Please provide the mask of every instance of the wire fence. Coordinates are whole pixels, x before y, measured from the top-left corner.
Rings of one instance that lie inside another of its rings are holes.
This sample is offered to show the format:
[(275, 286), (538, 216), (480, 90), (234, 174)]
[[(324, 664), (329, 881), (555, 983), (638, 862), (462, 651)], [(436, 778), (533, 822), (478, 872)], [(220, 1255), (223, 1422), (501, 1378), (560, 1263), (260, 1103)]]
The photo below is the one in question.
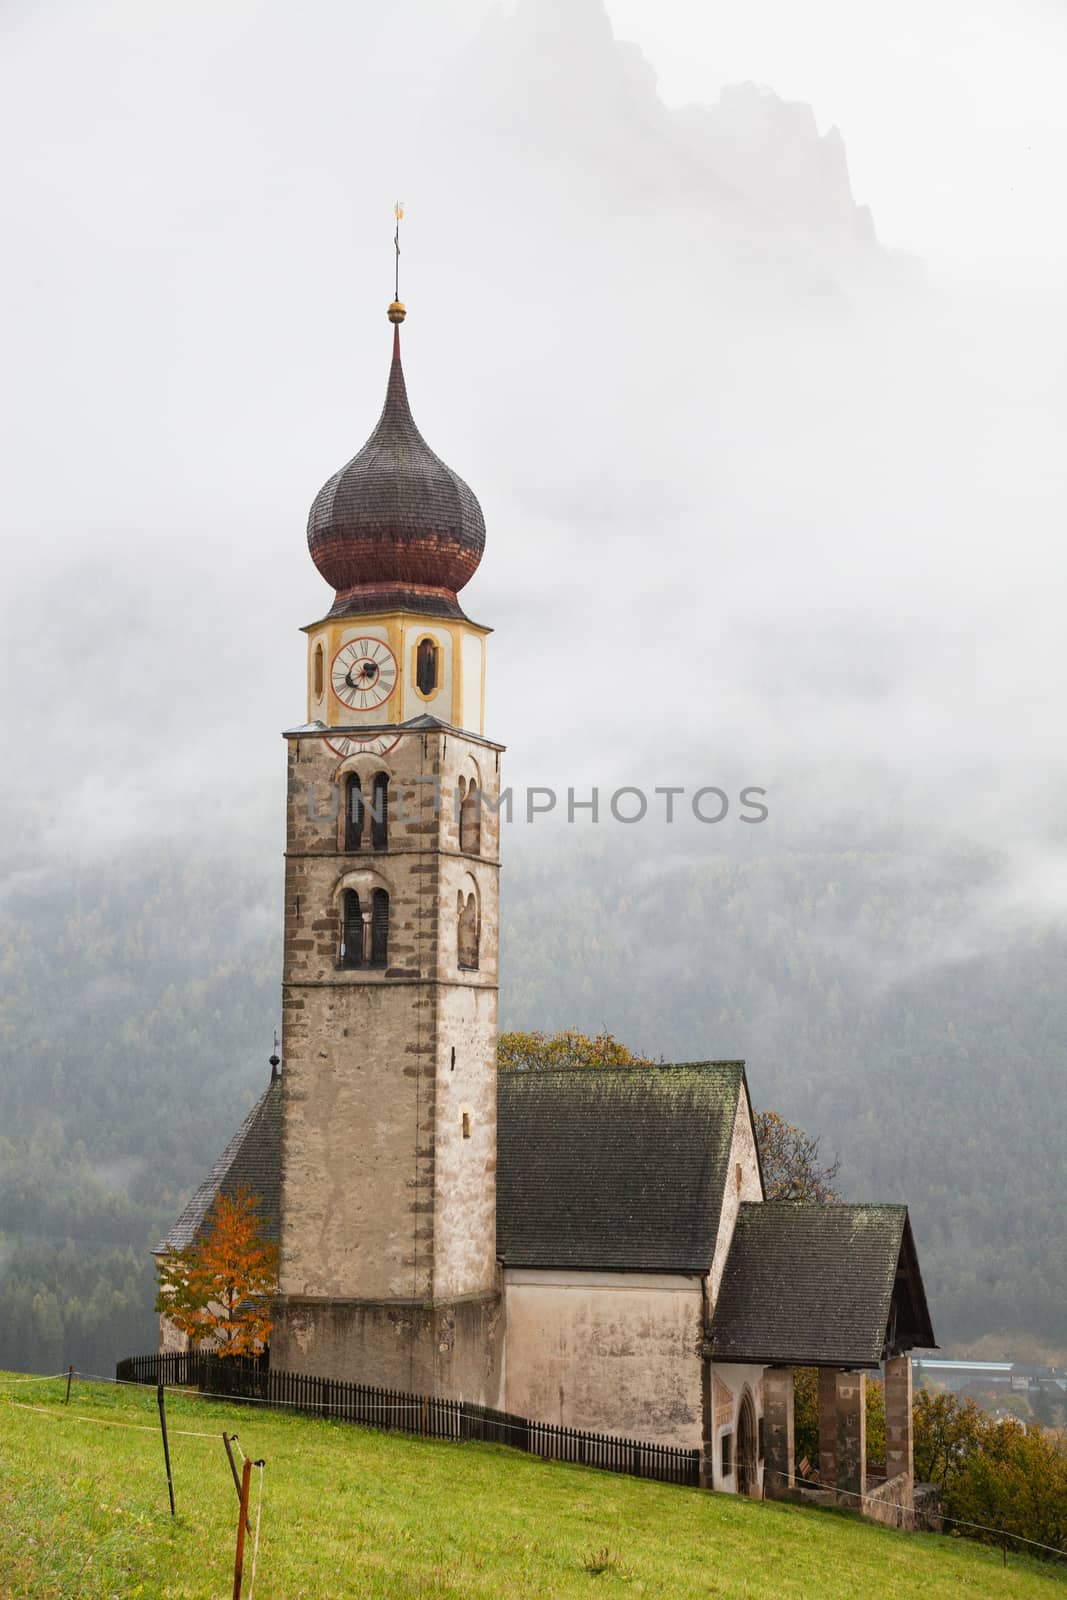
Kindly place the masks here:
[[(310, 1415), (442, 1440), (501, 1443), (552, 1460), (594, 1467), (660, 1482), (695, 1487), (700, 1485), (700, 1451), (602, 1435), (530, 1420), (482, 1406), (305, 1375), (271, 1371), (261, 1362), (228, 1360), (192, 1351), (131, 1358), (119, 1363), (114, 1379), (74, 1369), (51, 1375), (4, 1378), (4, 1386), (61, 1381), (69, 1378), (133, 1388), (167, 1386), (190, 1398), (258, 1404), (280, 1409), (289, 1407)], [(939, 1523), (963, 1529), (1001, 1548), (1006, 1558), (1010, 1542), (1067, 1564), (1067, 1546), (1046, 1543), (1008, 1530), (938, 1513)], [(87, 1417), (5, 1397), (13, 1407), (65, 1420), (156, 1433), (156, 1426)], [(837, 1499), (886, 1508), (888, 1503), (881, 1496), (827, 1486)], [(174, 1435), (217, 1442), (217, 1435), (175, 1428)], [(922, 1516), (924, 1507), (897, 1504), (901, 1518)], [(765, 1478), (775, 1477), (792, 1489), (797, 1481), (765, 1465)]]
[[(1010, 1540), (1055, 1557), (1062, 1562), (1067, 1562), (1067, 1548), (1048, 1544), (1007, 1530), (952, 1517), (939, 1511), (938, 1520), (943, 1524), (948, 1524), (990, 1536), (988, 1542), (995, 1542), (1003, 1549)], [(859, 1502), (861, 1510), (864, 1505), (876, 1505), (883, 1509), (890, 1503), (874, 1495), (843, 1489), (829, 1484), (826, 1491), (833, 1493), (836, 1499), (847, 1499)], [(796, 1486), (796, 1479), (791, 1480), (779, 1471), (766, 1467), (765, 1476), (777, 1478), (791, 1489)], [(895, 1507), (904, 1515), (923, 1516), (922, 1508), (912, 1505), (902, 1505)]]
[(660, 1482), (695, 1487), (700, 1485), (700, 1451), (593, 1432), (532, 1420), (474, 1403), (277, 1370), (255, 1360), (228, 1359), (194, 1350), (130, 1358), (118, 1364), (115, 1381), (187, 1389), (204, 1397), (259, 1403), (272, 1407), (290, 1407), (310, 1415), (452, 1442), (473, 1441), (505, 1444), (545, 1459), (587, 1466)]
[[(147, 1432), (158, 1435), (159, 1431), (158, 1425), (137, 1424), (117, 1420), (83, 1416), (76, 1413), (69, 1413), (64, 1410), (33, 1405), (12, 1400), (8, 1402), (16, 1408), (48, 1416), (54, 1420), (75, 1421), (91, 1425), (135, 1431)], [(191, 1438), (206, 1439), (217, 1444), (219, 1435), (172, 1428), (170, 1432), (175, 1436)]]

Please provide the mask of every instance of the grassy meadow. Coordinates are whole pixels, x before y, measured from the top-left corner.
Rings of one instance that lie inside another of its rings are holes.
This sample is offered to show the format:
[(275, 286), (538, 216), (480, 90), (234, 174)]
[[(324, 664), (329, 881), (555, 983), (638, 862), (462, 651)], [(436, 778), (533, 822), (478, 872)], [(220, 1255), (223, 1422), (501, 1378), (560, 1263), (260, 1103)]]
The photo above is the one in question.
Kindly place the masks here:
[[(65, 1381), (22, 1382), (0, 1374), (0, 1596), (44, 1600), (220, 1600), (231, 1595), (237, 1500), (221, 1440), (222, 1430), (238, 1434), (245, 1453), (266, 1459), (256, 1600), (324, 1600), (552, 1597), (766, 1600), (909, 1600), (1050, 1599), (1067, 1594), (1064, 1573), (1032, 1562), (952, 1538), (894, 1533), (847, 1515), (746, 1501), (555, 1464), (489, 1445), (436, 1443), (167, 1392), (177, 1516), (170, 1518), (154, 1392), (75, 1381), (70, 1407), (63, 1406)], [(251, 1558), (249, 1542), (243, 1593), (248, 1600)]]

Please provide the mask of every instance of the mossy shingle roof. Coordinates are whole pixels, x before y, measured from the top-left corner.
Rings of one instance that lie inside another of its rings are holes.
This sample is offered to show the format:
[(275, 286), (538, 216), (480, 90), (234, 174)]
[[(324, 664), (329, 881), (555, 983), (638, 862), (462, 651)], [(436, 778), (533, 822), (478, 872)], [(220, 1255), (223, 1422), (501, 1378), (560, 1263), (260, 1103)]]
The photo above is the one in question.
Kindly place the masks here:
[[(670, 1066), (502, 1072), (498, 1080), (497, 1253), (507, 1266), (614, 1272), (707, 1272), (711, 1266), (729, 1170), (730, 1145), (745, 1074), (740, 1062), (710, 1062)], [(769, 1202), (741, 1204), (713, 1316), (707, 1349), (718, 1362), (873, 1367), (888, 1353), (936, 1346), (907, 1213), (903, 1205), (852, 1205)], [(219, 1192), (232, 1195), (242, 1184), (259, 1197), (265, 1234), (277, 1241), (280, 1207), (282, 1080), (278, 1078), (262, 1095), (157, 1250), (180, 1249), (195, 1240)]]
[[(502, 1072), (498, 1078), (497, 1253), (508, 1265), (611, 1271), (707, 1271), (712, 1260), (727, 1176), (731, 1139), (744, 1072), (741, 1062), (709, 1063), (669, 1066)], [(281, 1079), (271, 1083), (157, 1249), (181, 1249), (196, 1239), (219, 1191), (231, 1196), (241, 1184), (260, 1197), (265, 1234), (277, 1241), (279, 1226), (281, 1154)]]
[(499, 1074), (497, 1254), (507, 1266), (613, 1271), (677, 1272), (708, 1271), (713, 1255), (727, 1175), (732, 1133), (745, 1070), (740, 1062), (705, 1062), (670, 1066), (511, 1071)]
[(741, 1205), (714, 1312), (710, 1340), (711, 1355), (718, 1361), (870, 1367), (899, 1350), (935, 1345), (906, 1206), (769, 1202)]
[(281, 1160), (281, 1078), (273, 1080), (247, 1116), (206, 1178), (156, 1249), (156, 1254), (185, 1248), (195, 1240), (219, 1192), (231, 1199), (241, 1186), (260, 1199), (259, 1214), (263, 1236), (276, 1244), (279, 1234)]

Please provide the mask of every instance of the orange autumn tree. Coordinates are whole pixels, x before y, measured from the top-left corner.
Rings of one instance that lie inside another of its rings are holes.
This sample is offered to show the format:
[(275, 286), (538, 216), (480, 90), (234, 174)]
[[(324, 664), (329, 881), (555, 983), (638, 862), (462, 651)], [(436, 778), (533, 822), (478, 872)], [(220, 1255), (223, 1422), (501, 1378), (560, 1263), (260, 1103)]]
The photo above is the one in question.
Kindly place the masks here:
[(161, 1259), (157, 1268), (159, 1287), (156, 1308), (197, 1345), (210, 1341), (225, 1356), (256, 1355), (268, 1341), (271, 1332), (270, 1301), (277, 1287), (278, 1248), (263, 1237), (258, 1198), (242, 1186), (231, 1198), (220, 1193), (211, 1210), (203, 1233), (193, 1244)]

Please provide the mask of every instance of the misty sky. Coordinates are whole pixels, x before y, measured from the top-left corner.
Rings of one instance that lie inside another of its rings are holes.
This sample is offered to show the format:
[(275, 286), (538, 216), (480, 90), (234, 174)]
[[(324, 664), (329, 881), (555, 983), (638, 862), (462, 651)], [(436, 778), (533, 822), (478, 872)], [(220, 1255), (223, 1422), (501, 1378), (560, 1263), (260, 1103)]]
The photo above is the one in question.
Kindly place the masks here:
[(875, 208), (881, 234), (890, 245), (940, 261), (991, 264), (1006, 260), (1051, 272), (1067, 258), (1067, 215), (1056, 201), (1067, 140), (1067, 106), (1061, 88), (1067, 49), (1067, 11), (1054, 0), (936, 0), (858, 6), (847, 0), (816, 0), (801, 8), (787, 0), (752, 0), (706, 6), (691, 0), (612, 0), (609, 9), (621, 34), (642, 44), (657, 67), (664, 96), (672, 104), (708, 98), (724, 84), (753, 79), (813, 105), (821, 129), (836, 123), (845, 133), (857, 197)]
[[(393, 197), (405, 197), (405, 360), (413, 409), (429, 441), (480, 494), (490, 534), (485, 564), (464, 598), (470, 615), (493, 626), (489, 731), (507, 743), (514, 782), (750, 782), (771, 789), (774, 825), (760, 849), (815, 829), (845, 847), (884, 822), (1004, 854), (1003, 905), (1061, 912), (1067, 903), (1062, 737), (1065, 372), (1064, 18), (1041, 4), (847, 6), (843, 0), (702, 5), (690, 0), (531, 0), (492, 14), (475, 0), (152, 7), (97, 1), (9, 9), (1, 113), (13, 166), (3, 215), (5, 724), (21, 758), (4, 772), (4, 812), (42, 819), (55, 850), (208, 824), (277, 846), (281, 817), (281, 727), (303, 720), (303, 624), (330, 603), (303, 546), (312, 496), (374, 426), (386, 380)], [(48, 796), (76, 773), (62, 818)]]

